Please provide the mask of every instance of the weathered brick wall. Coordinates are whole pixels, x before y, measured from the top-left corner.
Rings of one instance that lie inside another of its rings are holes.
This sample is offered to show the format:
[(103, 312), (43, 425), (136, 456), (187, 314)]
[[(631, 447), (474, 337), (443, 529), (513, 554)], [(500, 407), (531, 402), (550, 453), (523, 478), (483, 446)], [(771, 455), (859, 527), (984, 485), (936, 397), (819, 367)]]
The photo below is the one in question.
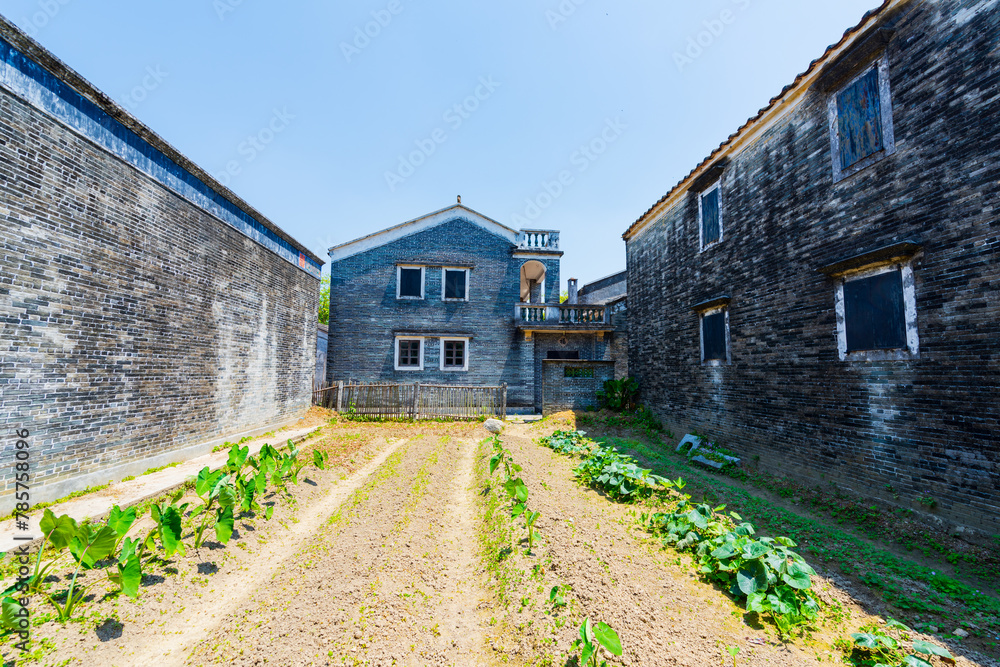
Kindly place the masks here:
[[(508, 385), (508, 402), (512, 405), (533, 405), (531, 378), (524, 375), (523, 351), (515, 339), (514, 306), (519, 300), (521, 260), (511, 258), (511, 243), (458, 216), (445, 223), (331, 263), (331, 293), (328, 362), (328, 377), (333, 381), (342, 380), (412, 382), (465, 385)], [(395, 370), (395, 333), (412, 332), (431, 334), (425, 341), (424, 370)], [(440, 335), (470, 336), (468, 372), (440, 371)], [(397, 263), (425, 265), (425, 298), (420, 300), (397, 299)], [(441, 266), (470, 266), (468, 302), (442, 302)]]
[[(1000, 530), (1000, 226), (1000, 135), (998, 11), (971, 11), (976, 2), (941, 1), (910, 4), (888, 46), (896, 154), (833, 184), (826, 94), (812, 88), (799, 105), (731, 160), (722, 177), (724, 241), (699, 253), (698, 202), (694, 193), (627, 243), (631, 370), (642, 382), (642, 399), (679, 434), (697, 428), (747, 457), (756, 454), (770, 471), (825, 485), (831, 481), (866, 497), (876, 496), (921, 510), (916, 497), (934, 497), (942, 517), (992, 532)], [(920, 358), (903, 361), (842, 361), (838, 353), (833, 281), (816, 269), (852, 254), (912, 238), (924, 245), (914, 264)], [(700, 364), (698, 318), (690, 306), (722, 294), (730, 295), (731, 364), (713, 367)]]
[[(543, 363), (542, 382), (544, 389), (543, 414), (547, 415), (563, 410), (581, 410), (598, 406), (597, 391), (603, 387), (604, 382), (615, 378), (615, 364), (611, 361), (589, 361), (545, 360)], [(566, 368), (593, 371), (593, 377), (566, 377)]]
[[(6, 432), (0, 447), (0, 477), (6, 502), (13, 490), (14, 429), (29, 429), (32, 501), (38, 502), (203, 452), (200, 443), (295, 419), (308, 408), (314, 368), (318, 279), (168, 189), (3, 87), (0, 91), (0, 303), (0, 415)], [(64, 107), (88, 122), (97, 117), (74, 102)]]
[(611, 359), (607, 337), (602, 340), (597, 340), (596, 334), (535, 333), (533, 337), (534, 345), (534, 366), (535, 406), (543, 406), (549, 400), (543, 397), (544, 389), (544, 367), (549, 351), (556, 351), (563, 352), (578, 351), (581, 360), (598, 361), (607, 361)]
[(627, 291), (627, 270), (581, 286), (578, 295), (579, 303), (586, 304), (602, 304), (626, 295)]

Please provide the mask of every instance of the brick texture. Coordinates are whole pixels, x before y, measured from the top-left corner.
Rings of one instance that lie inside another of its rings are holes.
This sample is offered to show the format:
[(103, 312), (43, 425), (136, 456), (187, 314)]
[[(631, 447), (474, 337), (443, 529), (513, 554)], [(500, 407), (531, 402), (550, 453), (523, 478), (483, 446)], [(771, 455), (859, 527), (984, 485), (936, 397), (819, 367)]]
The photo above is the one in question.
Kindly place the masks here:
[[(895, 19), (896, 37), (887, 45), (896, 152), (834, 184), (827, 110), (828, 93), (812, 87), (800, 104), (732, 158), (722, 175), (724, 241), (699, 253), (698, 202), (693, 192), (627, 243), (630, 369), (641, 380), (643, 400), (679, 434), (697, 428), (747, 458), (756, 454), (774, 472), (825, 485), (831, 481), (864, 497), (877, 496), (921, 510), (917, 497), (934, 497), (939, 517), (994, 533), (1000, 530), (1000, 227), (996, 212), (1000, 206), (1000, 75), (998, 11), (971, 11), (982, 3), (944, 1), (909, 4)], [(845, 257), (908, 239), (918, 239), (924, 247), (914, 262), (920, 358), (894, 361), (842, 361), (838, 354), (833, 280), (816, 270)], [(699, 319), (690, 306), (724, 294), (730, 296), (731, 364), (712, 367), (699, 362)]]

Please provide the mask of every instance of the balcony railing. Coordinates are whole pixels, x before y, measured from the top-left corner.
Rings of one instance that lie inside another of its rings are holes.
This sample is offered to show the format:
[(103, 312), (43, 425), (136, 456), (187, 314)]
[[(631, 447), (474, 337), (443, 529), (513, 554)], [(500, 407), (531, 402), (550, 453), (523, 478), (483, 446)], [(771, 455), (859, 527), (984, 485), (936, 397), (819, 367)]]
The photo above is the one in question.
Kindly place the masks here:
[(521, 230), (518, 235), (518, 248), (524, 250), (547, 250), (551, 251), (559, 249), (559, 232), (552, 230)]
[(605, 325), (610, 323), (610, 315), (606, 306), (576, 305), (518, 304), (515, 308), (515, 321), (519, 325), (562, 326), (585, 325)]

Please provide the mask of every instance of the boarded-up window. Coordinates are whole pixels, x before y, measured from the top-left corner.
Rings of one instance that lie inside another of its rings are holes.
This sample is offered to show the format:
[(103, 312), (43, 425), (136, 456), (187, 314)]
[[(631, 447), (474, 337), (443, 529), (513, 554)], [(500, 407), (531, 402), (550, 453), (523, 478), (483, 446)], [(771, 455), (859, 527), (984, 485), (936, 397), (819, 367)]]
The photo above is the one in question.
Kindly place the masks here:
[(725, 312), (721, 311), (713, 314), (702, 316), (703, 361), (717, 360), (727, 361), (727, 353)]
[(701, 195), (701, 241), (703, 247), (720, 240), (721, 234), (720, 204), (719, 187), (715, 187)]
[(399, 297), (422, 298), (423, 276), (423, 269), (418, 267), (400, 267), (399, 272)]
[(421, 340), (398, 340), (398, 366), (411, 368), (420, 366), (421, 362), (420, 358)]
[(846, 169), (863, 159), (883, 149), (883, 142), (878, 70), (873, 68), (837, 95), (837, 114), (841, 168)]
[(844, 302), (847, 351), (899, 349), (906, 347), (905, 313), (901, 272), (896, 270), (865, 278), (848, 281), (844, 285)]
[(580, 360), (580, 351), (567, 351), (549, 350), (545, 358), (553, 360)]
[(447, 369), (461, 369), (465, 367), (465, 361), (466, 341), (444, 341), (444, 356), (443, 367)]
[(445, 276), (444, 299), (466, 300), (466, 295), (467, 271), (463, 269), (455, 270), (446, 269), (444, 272)]

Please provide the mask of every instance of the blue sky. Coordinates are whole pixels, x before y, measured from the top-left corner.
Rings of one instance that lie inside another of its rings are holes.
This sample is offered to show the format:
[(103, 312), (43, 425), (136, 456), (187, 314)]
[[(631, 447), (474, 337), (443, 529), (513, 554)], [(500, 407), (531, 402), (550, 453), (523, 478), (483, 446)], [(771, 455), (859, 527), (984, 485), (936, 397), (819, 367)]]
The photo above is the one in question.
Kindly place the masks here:
[(326, 261), (326, 248), (450, 205), (460, 193), (466, 205), (509, 226), (562, 230), (563, 278), (596, 279), (625, 268), (622, 231), (859, 19), (879, 0), (816, 2), (765, 0), (528, 0), (510, 3), (391, 0), (345, 2), (237, 0), (174, 0), (167, 2), (60, 0), (0, 0), (0, 12)]

